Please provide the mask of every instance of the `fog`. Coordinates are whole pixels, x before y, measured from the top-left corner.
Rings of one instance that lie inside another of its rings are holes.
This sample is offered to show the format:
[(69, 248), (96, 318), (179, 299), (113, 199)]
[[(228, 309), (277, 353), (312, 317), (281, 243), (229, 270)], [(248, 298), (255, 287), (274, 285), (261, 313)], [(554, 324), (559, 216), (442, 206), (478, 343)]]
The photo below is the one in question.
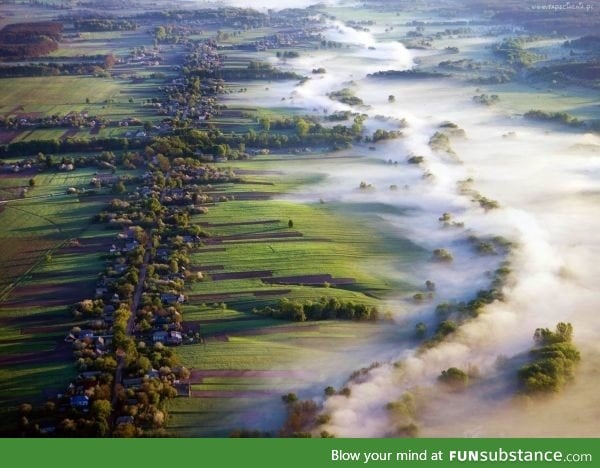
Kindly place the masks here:
[[(351, 107), (331, 101), (325, 94), (349, 86), (366, 104), (351, 110), (368, 114), (367, 134), (378, 128), (394, 128), (404, 118), (403, 138), (376, 144), (376, 151), (360, 146), (350, 152), (381, 160), (380, 165), (362, 161), (342, 165), (324, 160), (310, 169), (327, 175), (325, 182), (298, 191), (291, 197), (303, 202), (334, 201), (371, 204), (377, 202), (404, 209), (403, 215), (380, 214), (392, 231), (427, 249), (446, 248), (455, 256), (450, 265), (424, 261), (410, 270), (416, 281), (433, 280), (437, 286), (434, 303), (414, 304), (402, 297), (392, 302), (399, 330), (414, 326), (417, 321), (433, 322), (435, 304), (445, 300), (467, 299), (490, 284), (489, 273), (507, 258), (513, 271), (504, 292), (507, 299), (487, 306), (485, 312), (435, 347), (420, 354), (414, 346), (398, 345), (398, 354), (358, 383), (349, 383), (351, 397), (335, 396), (324, 401), (324, 410), (332, 419), (324, 428), (340, 436), (382, 436), (394, 434), (394, 424), (384, 406), (410, 389), (424, 396), (417, 419), (422, 434), (439, 436), (598, 434), (597, 415), (583, 408), (600, 404), (591, 384), (597, 376), (599, 325), (595, 318), (600, 302), (600, 247), (598, 205), (600, 187), (598, 183), (600, 138), (591, 134), (570, 132), (558, 127), (530, 123), (519, 116), (503, 115), (500, 111), (473, 103), (474, 86), (449, 80), (400, 81), (366, 78), (372, 71), (409, 68), (415, 57), (399, 43), (379, 43), (370, 34), (351, 32), (338, 23), (331, 23), (327, 37), (353, 45), (335, 53), (315, 52), (280, 65), (308, 74), (311, 68), (323, 66), (328, 72), (297, 87), (282, 85), (279, 90), (290, 105), (310, 111), (331, 112)], [(533, 331), (539, 327), (553, 328), (558, 321), (572, 321), (584, 362), (574, 383), (559, 396), (545, 401), (524, 403), (516, 397), (516, 370), (531, 346)], [(447, 394), (436, 382), (441, 369), (477, 366), (481, 379), (463, 394)], [(480, 237), (502, 235), (516, 245), (510, 253), (488, 256), (477, 254), (466, 240), (472, 233)], [(430, 149), (428, 142), (442, 123), (451, 121), (464, 131), (464, 135), (448, 134), (454, 154)], [(457, 190), (457, 183), (473, 177), (472, 189), (500, 204), (500, 209), (487, 211)], [(465, 227), (444, 228), (437, 218), (447, 211)], [(495, 365), (499, 355), (508, 358), (508, 367), (501, 371)], [(410, 155), (424, 156), (421, 165), (406, 164)], [(540, 408), (553, 417), (540, 424), (537, 418)], [(361, 180), (373, 186), (368, 190), (357, 190)], [(388, 274), (406, 275), (405, 271), (390, 270)], [(362, 365), (371, 364), (367, 352)], [(395, 102), (388, 102), (388, 95), (395, 95)], [(398, 165), (383, 164), (390, 159)]]
[(312, 5), (320, 4), (325, 5), (354, 4), (355, 2), (340, 0), (288, 0), (284, 2), (273, 0), (261, 0), (258, 4), (256, 1), (246, 0), (226, 0), (210, 1), (210, 2), (199, 0), (195, 0), (199, 3), (208, 3), (212, 5), (224, 5), (242, 8), (252, 8), (260, 11), (269, 9), (278, 10), (292, 8), (306, 8)]

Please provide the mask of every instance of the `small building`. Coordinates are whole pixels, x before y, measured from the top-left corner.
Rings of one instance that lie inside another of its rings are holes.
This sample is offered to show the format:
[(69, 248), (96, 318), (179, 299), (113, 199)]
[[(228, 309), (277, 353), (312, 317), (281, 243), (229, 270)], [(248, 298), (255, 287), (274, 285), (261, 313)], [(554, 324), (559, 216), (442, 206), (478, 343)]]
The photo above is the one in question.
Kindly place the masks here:
[(181, 332), (177, 331), (171, 331), (169, 332), (168, 333), (167, 344), (175, 345), (179, 345), (183, 343), (183, 338)]
[(89, 397), (86, 395), (78, 395), (71, 397), (70, 402), (71, 407), (76, 409), (83, 410), (87, 410), (89, 407)]
[(143, 382), (143, 378), (129, 378), (123, 379), (122, 383), (125, 388), (140, 388)]
[(185, 301), (185, 296), (182, 294), (163, 293), (165, 294), (161, 294), (161, 300), (164, 304), (169, 305), (173, 305), (177, 303), (184, 303)]
[(169, 337), (169, 333), (165, 331), (158, 331), (153, 333), (152, 338), (153, 342), (156, 343), (160, 342), (161, 343), (166, 343)]
[(116, 421), (115, 421), (117, 426), (121, 424), (134, 424), (134, 417), (132, 416), (121, 416), (116, 419)]
[(94, 332), (91, 330), (81, 330), (78, 335), (78, 339), (82, 340), (88, 338), (93, 338), (94, 336)]

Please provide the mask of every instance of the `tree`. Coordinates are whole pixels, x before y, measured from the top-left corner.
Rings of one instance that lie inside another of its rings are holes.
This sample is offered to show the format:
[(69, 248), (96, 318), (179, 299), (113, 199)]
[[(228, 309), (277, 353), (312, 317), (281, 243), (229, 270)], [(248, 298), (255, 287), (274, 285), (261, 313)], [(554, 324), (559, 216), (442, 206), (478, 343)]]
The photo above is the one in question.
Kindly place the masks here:
[(282, 401), (287, 404), (295, 403), (298, 399), (297, 395), (294, 393), (289, 393), (287, 394), (282, 396)]
[(394, 95), (389, 95), (388, 98), (388, 102), (392, 103), (396, 101), (394, 100), (396, 100)]
[(259, 119), (259, 124), (262, 129), (266, 132), (269, 132), (270, 130), (271, 122), (269, 118), (267, 117), (263, 117)]
[(123, 182), (124, 181), (118, 181), (117, 183), (113, 185), (112, 192), (116, 194), (121, 194), (125, 192), (126, 190), (125, 186)]
[(105, 56), (104, 65), (105, 68), (108, 69), (115, 65), (116, 61), (117, 61), (115, 56), (111, 53), (110, 53)]
[(293, 228), (294, 224), (293, 220), (291, 219), (289, 219), (288, 224), (288, 228)]
[(421, 322), (420, 322), (416, 324), (415, 329), (416, 337), (420, 339), (424, 338), (426, 334), (427, 328), (425, 323)]
[(30, 178), (32, 179), (29, 179), (29, 185), (30, 187), (34, 187), (36, 183), (34, 178)]
[(111, 402), (107, 400), (102, 399), (100, 400), (96, 400), (92, 402), (91, 407), (91, 414), (98, 419), (104, 419), (104, 420), (108, 419), (111, 413), (112, 409)]
[(446, 370), (442, 371), (438, 379), (441, 382), (447, 385), (456, 390), (460, 390), (466, 388), (468, 385), (469, 378), (467, 374), (460, 369), (455, 367), (451, 367)]
[(310, 124), (305, 120), (301, 118), (297, 120), (296, 125), (296, 132), (298, 136), (302, 138), (306, 136), (307, 135), (310, 128)]
[(572, 338), (573, 330), (571, 323), (560, 322), (556, 326), (555, 332), (553, 332), (547, 328), (539, 328), (535, 330), (534, 337), (535, 342), (540, 345), (547, 345), (565, 342), (571, 342)]

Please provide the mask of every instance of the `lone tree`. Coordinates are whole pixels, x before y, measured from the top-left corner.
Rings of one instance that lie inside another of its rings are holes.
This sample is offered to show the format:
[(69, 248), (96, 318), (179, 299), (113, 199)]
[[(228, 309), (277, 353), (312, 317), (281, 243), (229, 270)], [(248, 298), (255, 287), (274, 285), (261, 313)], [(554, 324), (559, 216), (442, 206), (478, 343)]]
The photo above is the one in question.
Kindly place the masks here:
[(34, 187), (36, 183), (34, 178), (30, 178), (32, 179), (29, 179), (29, 185), (30, 187)]
[(456, 367), (452, 367), (442, 371), (438, 378), (439, 381), (447, 385), (454, 390), (460, 390), (464, 389), (468, 386), (469, 380), (468, 374), (462, 370)]
[(394, 95), (389, 95), (388, 98), (388, 102), (392, 103), (395, 102), (396, 99)]
[(293, 220), (291, 218), (288, 222), (288, 228), (293, 228), (294, 224)]
[(270, 131), (271, 123), (270, 119), (268, 117), (264, 117), (260, 119), (259, 120), (259, 124), (262, 129), (266, 132), (268, 132)]

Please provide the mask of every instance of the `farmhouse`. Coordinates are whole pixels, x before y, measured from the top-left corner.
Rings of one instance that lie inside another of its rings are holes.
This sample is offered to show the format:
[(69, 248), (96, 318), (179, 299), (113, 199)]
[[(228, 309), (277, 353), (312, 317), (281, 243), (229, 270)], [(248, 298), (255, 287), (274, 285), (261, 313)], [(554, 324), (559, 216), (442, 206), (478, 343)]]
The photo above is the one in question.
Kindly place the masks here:
[(87, 410), (89, 407), (89, 397), (86, 395), (77, 395), (70, 398), (70, 404), (72, 408), (83, 410)]

